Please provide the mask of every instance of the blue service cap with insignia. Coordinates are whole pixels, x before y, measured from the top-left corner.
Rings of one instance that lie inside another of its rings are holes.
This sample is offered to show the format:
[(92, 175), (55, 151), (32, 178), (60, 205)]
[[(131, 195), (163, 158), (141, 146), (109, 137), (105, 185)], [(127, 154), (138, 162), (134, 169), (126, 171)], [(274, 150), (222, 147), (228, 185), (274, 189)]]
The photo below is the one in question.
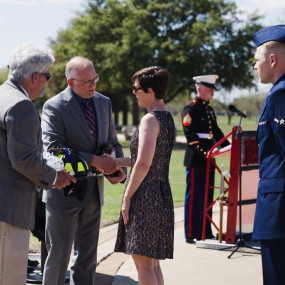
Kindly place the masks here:
[(217, 90), (217, 88), (215, 84), (216, 79), (220, 76), (217, 75), (205, 75), (201, 76), (197, 76), (192, 78), (197, 82), (195, 83), (199, 83), (204, 85), (204, 86)]
[(274, 26), (270, 26), (262, 29), (255, 33), (254, 39), (256, 47), (257, 47), (267, 42), (272, 41), (278, 41), (285, 44), (285, 25), (276, 25)]

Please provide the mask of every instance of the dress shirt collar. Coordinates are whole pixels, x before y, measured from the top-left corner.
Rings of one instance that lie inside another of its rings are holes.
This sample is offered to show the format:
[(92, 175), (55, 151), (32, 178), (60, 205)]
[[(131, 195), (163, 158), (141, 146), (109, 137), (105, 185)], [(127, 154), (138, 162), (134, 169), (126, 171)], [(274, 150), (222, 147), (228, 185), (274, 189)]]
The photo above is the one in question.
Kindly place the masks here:
[(19, 84), (20, 87), (24, 92), (28, 99), (29, 99), (29, 96), (26, 90), (20, 85)]
[[(85, 99), (76, 94), (76, 92), (71, 88), (70, 87), (73, 96), (74, 96), (77, 101), (79, 105), (84, 101), (82, 100), (86, 100)], [(89, 98), (89, 103), (91, 100), (90, 99), (92, 98)]]

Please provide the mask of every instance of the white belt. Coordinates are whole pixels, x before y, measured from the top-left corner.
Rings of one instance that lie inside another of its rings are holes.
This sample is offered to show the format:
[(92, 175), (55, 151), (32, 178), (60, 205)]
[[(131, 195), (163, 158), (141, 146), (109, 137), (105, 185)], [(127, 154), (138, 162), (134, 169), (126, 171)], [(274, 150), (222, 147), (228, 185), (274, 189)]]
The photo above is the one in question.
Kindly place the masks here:
[(202, 139), (212, 139), (213, 138), (213, 134), (203, 133), (196, 133), (197, 136)]

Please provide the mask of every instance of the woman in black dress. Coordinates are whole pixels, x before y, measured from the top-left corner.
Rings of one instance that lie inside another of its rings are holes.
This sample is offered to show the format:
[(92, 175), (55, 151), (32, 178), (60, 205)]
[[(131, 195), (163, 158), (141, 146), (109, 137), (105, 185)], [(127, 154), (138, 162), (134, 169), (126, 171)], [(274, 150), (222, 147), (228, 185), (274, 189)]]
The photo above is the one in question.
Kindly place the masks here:
[(130, 144), (131, 158), (116, 158), (119, 166), (131, 167), (126, 186), (125, 192), (123, 198), (119, 222), (118, 234), (115, 249), (116, 252), (123, 252), (131, 254), (136, 266), (140, 285), (163, 285), (164, 283), (159, 261), (160, 259), (173, 258), (174, 219), (173, 200), (168, 177), (169, 175), (169, 166), (172, 149), (175, 136), (175, 129), (173, 119), (171, 115), (167, 110), (164, 104), (164, 100), (169, 82), (169, 73), (159, 67), (149, 67), (138, 71), (132, 76), (133, 86), (133, 94), (137, 97), (139, 105), (146, 108), (148, 112), (142, 119), (139, 127), (132, 137)]

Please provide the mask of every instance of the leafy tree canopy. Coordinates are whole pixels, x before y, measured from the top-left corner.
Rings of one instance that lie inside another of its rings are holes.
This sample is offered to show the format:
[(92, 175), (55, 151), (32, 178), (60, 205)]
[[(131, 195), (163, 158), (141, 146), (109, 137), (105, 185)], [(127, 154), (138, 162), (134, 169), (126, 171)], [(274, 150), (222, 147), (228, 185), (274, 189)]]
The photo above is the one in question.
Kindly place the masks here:
[(238, 109), (245, 113), (251, 118), (251, 116), (258, 115), (260, 114), (260, 111), (265, 100), (267, 95), (267, 93), (262, 94), (261, 92), (261, 94), (257, 94), (249, 96), (245, 96), (238, 98), (233, 101), (233, 103), (236, 107)]
[(56, 40), (51, 43), (56, 59), (56, 63), (52, 68), (53, 78), (50, 84), (50, 89), (54, 95), (62, 90), (66, 85), (64, 70), (67, 60), (74, 56), (79, 55), (87, 57), (94, 63), (96, 70), (100, 75), (100, 80), (97, 85), (97, 90), (112, 99), (114, 110), (122, 109), (120, 103), (128, 96), (132, 97), (131, 88), (131, 76), (138, 70), (144, 67), (158, 65), (168, 70), (171, 75), (171, 80), (168, 93), (165, 102), (169, 102), (179, 94), (194, 91), (194, 83), (192, 77), (205, 74), (219, 74), (218, 84), (227, 90), (231, 90), (234, 86), (239, 88), (252, 87), (254, 75), (252, 67), (252, 60), (254, 53), (254, 33), (261, 28), (259, 23), (260, 15), (247, 15), (248, 19), (244, 21), (239, 20), (242, 13), (238, 11), (234, 2), (228, 2), (221, 0), (89, 0), (85, 11), (72, 20), (70, 27), (59, 32)]
[(8, 68), (5, 67), (5, 68), (0, 69), (0, 85), (1, 85), (7, 80), (9, 72)]

